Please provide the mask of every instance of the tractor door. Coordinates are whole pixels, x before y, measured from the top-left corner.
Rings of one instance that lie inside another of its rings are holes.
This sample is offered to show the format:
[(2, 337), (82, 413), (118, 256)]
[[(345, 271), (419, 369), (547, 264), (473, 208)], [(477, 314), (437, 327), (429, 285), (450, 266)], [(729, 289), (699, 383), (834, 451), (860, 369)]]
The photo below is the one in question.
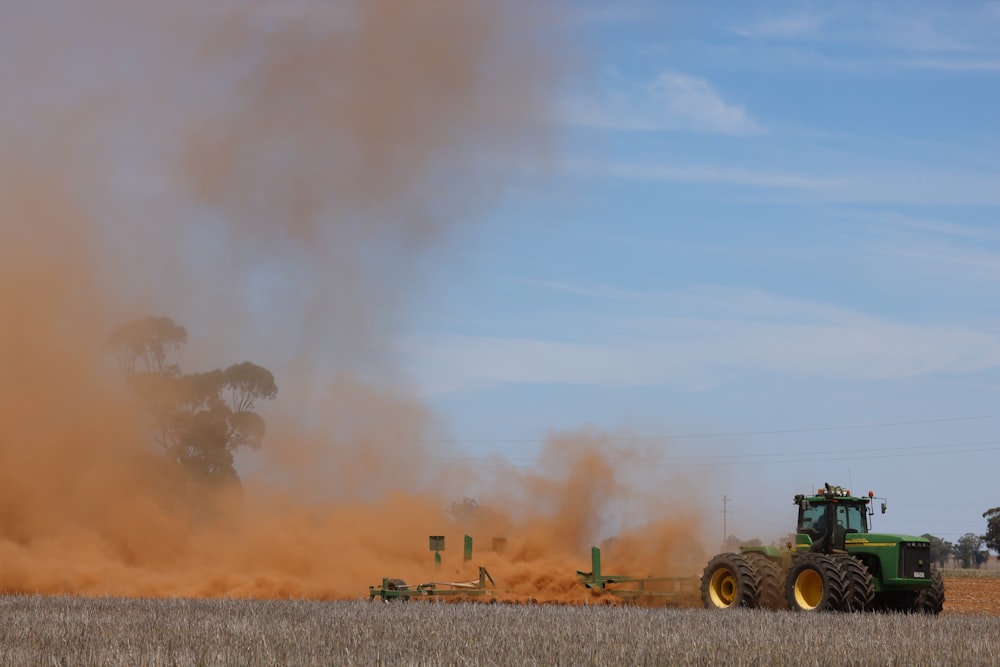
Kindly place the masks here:
[(810, 502), (802, 502), (799, 507), (799, 517), (797, 531), (798, 533), (808, 535), (814, 543), (824, 535), (827, 519), (827, 503)]
[(799, 532), (810, 536), (812, 543), (808, 551), (815, 552), (829, 553), (833, 550), (845, 550), (845, 530), (839, 525), (837, 512), (838, 506), (835, 501), (814, 502), (800, 504), (800, 511)]
[(837, 523), (847, 534), (854, 533), (868, 533), (867, 520), (867, 512), (864, 504), (852, 503), (839, 503), (835, 505)]

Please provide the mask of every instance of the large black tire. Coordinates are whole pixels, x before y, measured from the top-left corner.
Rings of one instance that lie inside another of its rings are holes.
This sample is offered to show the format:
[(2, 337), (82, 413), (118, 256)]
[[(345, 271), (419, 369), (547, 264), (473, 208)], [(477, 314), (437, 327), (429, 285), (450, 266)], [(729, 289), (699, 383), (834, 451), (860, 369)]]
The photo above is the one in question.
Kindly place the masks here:
[(944, 583), (941, 571), (936, 568), (932, 568), (931, 575), (931, 586), (915, 591), (889, 592), (875, 595), (874, 607), (879, 610), (906, 614), (921, 613), (938, 615), (942, 612), (945, 599)]
[(875, 594), (871, 573), (861, 561), (848, 554), (834, 554), (843, 575), (845, 584), (843, 600), (842, 611), (853, 612), (862, 612), (871, 609)]
[(945, 599), (945, 594), (943, 578), (941, 570), (933, 566), (931, 571), (932, 581), (932, 585), (921, 590), (917, 597), (916, 604), (916, 611), (920, 613), (924, 613), (937, 615), (941, 613)]
[(844, 607), (844, 597), (845, 585), (844, 576), (834, 556), (816, 553), (805, 553), (794, 560), (787, 577), (785, 589), (787, 602), (791, 609), (797, 611), (841, 611)]
[(704, 569), (701, 581), (701, 598), (706, 609), (727, 609), (737, 607), (753, 608), (757, 606), (758, 580), (754, 569), (744, 556), (734, 553), (722, 553), (712, 558)]
[(787, 604), (784, 593), (784, 579), (782, 571), (778, 564), (763, 553), (755, 552), (743, 554), (754, 569), (758, 579), (757, 607), (768, 609), (787, 609)]

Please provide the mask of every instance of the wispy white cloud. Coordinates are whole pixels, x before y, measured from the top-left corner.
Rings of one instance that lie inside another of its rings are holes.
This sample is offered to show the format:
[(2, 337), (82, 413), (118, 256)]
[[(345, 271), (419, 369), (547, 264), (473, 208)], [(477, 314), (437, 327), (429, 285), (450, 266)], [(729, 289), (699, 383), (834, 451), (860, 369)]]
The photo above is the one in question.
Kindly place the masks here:
[(904, 259), (919, 267), (923, 274), (931, 273), (947, 275), (951, 278), (961, 278), (978, 282), (995, 283), (1000, 284), (1000, 252), (943, 242), (933, 242), (929, 241), (917, 242), (912, 241), (904, 244), (885, 245), (881, 249), (882, 253), (888, 256)]
[(860, 38), (880, 47), (913, 52), (972, 52), (991, 47), (989, 42), (980, 42), (983, 36), (980, 31), (983, 25), (976, 20), (984, 18), (976, 12), (955, 12), (946, 8), (925, 8), (917, 7), (910, 11), (893, 11), (884, 7), (870, 12), (864, 11), (860, 13), (863, 28)]
[(823, 193), (829, 201), (846, 201), (864, 203), (903, 203), (913, 205), (921, 204), (1000, 205), (1000, 172), (931, 166), (911, 167), (905, 164), (893, 165), (889, 164), (880, 169), (866, 168), (845, 173), (835, 188), (828, 189)]
[(985, 241), (1000, 242), (1000, 220), (995, 227), (986, 228), (965, 224), (961, 224), (935, 219), (902, 215), (897, 213), (889, 213), (868, 216), (870, 219), (892, 227), (930, 233), (941, 236), (976, 241)]
[(756, 372), (825, 379), (898, 379), (937, 373), (962, 374), (1000, 367), (1000, 335), (960, 326), (925, 325), (888, 320), (819, 303), (783, 298), (754, 290), (707, 288), (665, 298), (678, 312), (695, 311), (690, 314), (651, 319), (617, 318), (615, 330), (630, 332), (613, 338), (581, 337), (570, 340), (454, 335), (424, 336), (408, 340), (406, 348), (412, 371), (432, 394), (506, 383), (599, 385), (604, 386), (667, 386), (689, 390), (713, 386), (735, 373)]
[(993, 72), (1000, 71), (1000, 58), (971, 59), (967, 58), (919, 58), (900, 63), (904, 66), (913, 68), (960, 72)]
[(834, 188), (839, 182), (833, 179), (789, 172), (771, 171), (746, 167), (636, 163), (581, 160), (565, 162), (563, 166), (571, 171), (599, 174), (618, 178), (653, 181), (722, 184), (771, 188), (809, 189)]
[(642, 299), (643, 294), (638, 292), (610, 286), (578, 284), (567, 282), (547, 280), (523, 279), (516, 279), (518, 284), (549, 291), (558, 292), (574, 296), (579, 296), (594, 299), (605, 299), (618, 301)]
[(571, 125), (600, 129), (632, 131), (687, 131), (734, 135), (747, 135), (759, 133), (761, 129), (743, 107), (727, 102), (717, 90), (705, 79), (674, 71), (664, 71), (646, 83), (633, 83), (613, 74), (604, 82), (600, 91), (590, 98), (566, 100), (563, 105), (563, 118)]
[(903, 164), (881, 164), (833, 171), (833, 166), (821, 172), (808, 168), (801, 171), (770, 169), (761, 165), (747, 166), (728, 164), (706, 165), (578, 159), (564, 161), (561, 168), (572, 172), (632, 180), (730, 185), (794, 191), (800, 202), (803, 197), (816, 202), (887, 203), (932, 205), (945, 204), (972, 205), (1000, 205), (1000, 173), (943, 167), (914, 167)]
[(656, 79), (646, 86), (653, 107), (652, 111), (662, 110), (661, 121), (665, 127), (676, 126), (705, 131), (732, 134), (756, 133), (759, 129), (742, 107), (726, 103), (721, 96), (706, 80), (676, 72), (663, 72)]
[(1000, 224), (961, 224), (944, 220), (889, 213), (880, 213), (863, 217), (878, 224), (876, 237), (870, 243), (869, 249), (888, 259), (894, 260), (895, 271), (904, 270), (926, 278), (932, 276), (934, 280), (963, 281), (963, 285), (974, 285), (980, 288), (985, 285), (1000, 284)]
[[(835, 5), (776, 10), (736, 23), (733, 32), (746, 38), (781, 44), (811, 45), (830, 56), (841, 55), (834, 60), (849, 65), (858, 57), (857, 50), (863, 50), (865, 62), (875, 66), (968, 71), (995, 71), (998, 57), (996, 36), (1000, 23), (995, 7), (988, 3), (964, 3), (960, 10), (935, 3), (908, 2), (896, 3), (842, 2)], [(840, 54), (840, 46), (851, 48)], [(940, 54), (930, 58), (926, 54)]]
[(804, 12), (800, 10), (790, 14), (769, 16), (760, 20), (735, 27), (733, 31), (743, 36), (757, 38), (802, 38), (819, 35), (829, 16)]

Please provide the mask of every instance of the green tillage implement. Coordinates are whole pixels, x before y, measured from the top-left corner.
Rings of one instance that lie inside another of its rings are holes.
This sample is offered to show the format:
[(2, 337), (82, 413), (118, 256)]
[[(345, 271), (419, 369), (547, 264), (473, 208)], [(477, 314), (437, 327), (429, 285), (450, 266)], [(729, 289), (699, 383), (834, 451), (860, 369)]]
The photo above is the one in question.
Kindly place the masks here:
[[(576, 571), (586, 588), (603, 590), (611, 594), (634, 601), (643, 598), (658, 598), (666, 602), (686, 602), (698, 599), (700, 591), (700, 580), (696, 577), (638, 577), (623, 575), (607, 575), (601, 573), (601, 553), (599, 548), (592, 546), (592, 572)], [(630, 588), (621, 588), (613, 587), (622, 584), (629, 584)]]
[[(369, 600), (374, 601), (377, 597), (384, 601), (407, 601), (413, 597), (424, 598), (444, 598), (458, 596), (472, 597), (491, 596), (497, 593), (495, 582), (484, 567), (479, 567), (479, 575), (478, 580), (469, 582), (432, 582), (411, 586), (401, 580), (384, 577), (380, 586), (369, 586)], [(492, 587), (487, 589), (487, 580)]]

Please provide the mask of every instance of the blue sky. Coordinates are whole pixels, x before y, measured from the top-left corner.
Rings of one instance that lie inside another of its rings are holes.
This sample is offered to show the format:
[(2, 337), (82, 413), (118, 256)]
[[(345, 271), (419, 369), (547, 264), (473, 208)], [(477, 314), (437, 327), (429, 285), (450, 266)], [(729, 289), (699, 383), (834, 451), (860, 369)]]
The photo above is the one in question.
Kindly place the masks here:
[(1000, 504), (996, 481), (1000, 451), (1000, 139), (1000, 3), (631, 3), (573, 4), (568, 17), (586, 40), (554, 108), (559, 137), (546, 167), (517, 173), (480, 226), (457, 237), (432, 260), (428, 288), (410, 304), (406, 329), (396, 340), (408, 376), (469, 459), (499, 453), (528, 468), (548, 432), (592, 428), (662, 449), (664, 470), (689, 476), (706, 504), (731, 497), (730, 533), (775, 538), (792, 529), (791, 496), (828, 480), (889, 497), (890, 512), (875, 523), (886, 531), (935, 534), (953, 541), (966, 532), (984, 533), (983, 511)]

